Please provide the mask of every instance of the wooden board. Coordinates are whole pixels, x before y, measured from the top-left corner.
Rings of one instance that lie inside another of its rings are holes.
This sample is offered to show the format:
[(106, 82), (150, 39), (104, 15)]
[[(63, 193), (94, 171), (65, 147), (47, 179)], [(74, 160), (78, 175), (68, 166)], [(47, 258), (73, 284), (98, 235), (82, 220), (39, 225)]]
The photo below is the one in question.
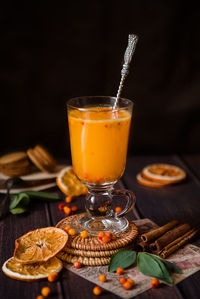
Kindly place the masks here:
[[(138, 156), (128, 159), (125, 174), (121, 182), (117, 183), (119, 188), (128, 188), (135, 192), (137, 201), (136, 208), (128, 215), (129, 219), (134, 219), (147, 217), (161, 225), (174, 218), (191, 221), (191, 223), (200, 224), (199, 205), (199, 192), (200, 190), (198, 177), (194, 174), (198, 172), (198, 165), (195, 166), (193, 159), (187, 158), (187, 163), (185, 163), (183, 157), (174, 156)], [(63, 271), (58, 282), (52, 283), (45, 281), (29, 283), (13, 280), (7, 277), (0, 271), (0, 298), (10, 299), (33, 298), (40, 294), (41, 287), (48, 285), (51, 287), (53, 292), (50, 298), (65, 299), (63, 298), (83, 299), (89, 299), (93, 297), (92, 290), (94, 285), (80, 277), (69, 271)], [(14, 240), (21, 235), (31, 229), (54, 225), (66, 215), (57, 209), (58, 203), (46, 204), (41, 202), (33, 205), (31, 213), (19, 216), (8, 215), (5, 219), (0, 221), (0, 260), (1, 264), (12, 255), (14, 248)], [(188, 174), (188, 178), (186, 182), (181, 184), (167, 187), (163, 189), (155, 189), (142, 186), (137, 183), (136, 178), (136, 174), (146, 165), (155, 162), (163, 162), (175, 164), (185, 169)], [(165, 299), (172, 298), (174, 299), (187, 298), (193, 299), (200, 298), (200, 273), (198, 272), (173, 288), (164, 286), (156, 290), (150, 290), (136, 297), (140, 299), (161, 298)], [(77, 198), (71, 203), (78, 206), (78, 212), (84, 212), (84, 197)], [(108, 292), (104, 292), (101, 297), (107, 299), (117, 299), (118, 297)], [(58, 191), (64, 200), (65, 196), (59, 192), (56, 187), (50, 191)], [(4, 195), (0, 195), (0, 200), (3, 196)], [(200, 160), (200, 154), (198, 159)]]

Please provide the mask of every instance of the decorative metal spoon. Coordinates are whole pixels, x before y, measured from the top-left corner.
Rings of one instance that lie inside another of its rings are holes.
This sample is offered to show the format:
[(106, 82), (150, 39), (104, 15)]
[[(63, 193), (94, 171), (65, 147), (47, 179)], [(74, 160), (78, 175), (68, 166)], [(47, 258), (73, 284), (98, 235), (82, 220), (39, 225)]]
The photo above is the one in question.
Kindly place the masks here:
[(17, 177), (18, 178), (12, 177), (14, 178), (9, 178), (11, 179), (6, 180), (4, 184), (7, 189), (7, 193), (3, 200), (1, 201), (0, 206), (0, 219), (1, 219), (4, 213), (5, 207), (6, 204), (10, 197), (10, 191), (13, 186), (17, 183), (18, 183), (18, 179), (21, 179)]
[(129, 34), (128, 41), (128, 45), (125, 52), (124, 58), (124, 62), (123, 67), (121, 71), (121, 79), (117, 94), (115, 102), (113, 108), (114, 109), (117, 107), (118, 101), (120, 97), (120, 96), (124, 83), (126, 77), (129, 73), (129, 69), (130, 63), (131, 61), (136, 48), (137, 40), (138, 42), (138, 38), (137, 36), (133, 34)]

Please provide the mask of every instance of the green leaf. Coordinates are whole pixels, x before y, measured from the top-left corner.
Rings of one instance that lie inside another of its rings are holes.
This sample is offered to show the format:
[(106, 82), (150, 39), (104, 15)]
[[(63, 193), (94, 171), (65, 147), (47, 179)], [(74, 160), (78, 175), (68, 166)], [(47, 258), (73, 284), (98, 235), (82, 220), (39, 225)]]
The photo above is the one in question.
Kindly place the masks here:
[(26, 212), (27, 210), (27, 209), (22, 207), (18, 207), (18, 208), (11, 209), (10, 212), (13, 214), (21, 214)]
[(13, 196), (11, 199), (11, 202), (9, 208), (11, 210), (15, 208), (20, 205), (21, 206), (26, 206), (30, 203), (30, 199), (28, 195), (26, 193), (22, 192), (18, 194)]
[(127, 268), (133, 264), (135, 262), (136, 258), (136, 252), (131, 250), (122, 250), (112, 255), (108, 268), (109, 273), (110, 272), (112, 272), (116, 271), (118, 267), (122, 267), (123, 269)]
[(160, 260), (164, 263), (168, 270), (174, 273), (181, 274), (182, 272), (181, 270), (177, 265), (166, 260), (161, 258), (161, 257), (158, 256), (153, 254), (147, 253), (147, 254), (152, 256), (155, 259)]
[(24, 193), (25, 193), (31, 197), (36, 198), (40, 200), (49, 201), (49, 200), (51, 201), (55, 201), (60, 200), (60, 197), (56, 194), (49, 193), (45, 192), (37, 191), (24, 191)]
[(162, 279), (160, 276), (160, 280), (161, 279), (169, 283), (169, 284), (173, 284), (173, 281), (170, 276), (168, 271), (167, 270), (167, 269), (164, 263), (159, 259), (158, 258), (157, 262), (162, 270), (163, 277), (166, 279)]
[(174, 273), (181, 274), (182, 272), (180, 268), (176, 265), (175, 264), (168, 261), (162, 259), (163, 263), (164, 263), (168, 270)]
[(143, 252), (139, 252), (138, 255), (137, 260), (137, 264), (140, 271), (141, 272), (145, 275), (153, 277), (155, 277), (168, 283), (172, 284), (173, 282), (164, 264), (160, 259), (158, 260), (155, 259), (150, 255)]
[(145, 253), (141, 252), (139, 252), (137, 258), (137, 265), (139, 269), (143, 274), (154, 277), (159, 276), (162, 274), (162, 271), (158, 263), (151, 257)]

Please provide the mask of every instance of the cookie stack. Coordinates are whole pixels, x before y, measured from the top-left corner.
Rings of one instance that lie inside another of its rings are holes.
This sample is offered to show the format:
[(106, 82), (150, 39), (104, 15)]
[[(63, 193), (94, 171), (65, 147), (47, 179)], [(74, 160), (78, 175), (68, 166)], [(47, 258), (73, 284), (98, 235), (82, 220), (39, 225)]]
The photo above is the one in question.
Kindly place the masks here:
[[(81, 238), (80, 235), (73, 236), (69, 236), (69, 239), (67, 245), (63, 250), (63, 251), (59, 253), (58, 257), (62, 260), (69, 263), (73, 263), (75, 261), (81, 262), (81, 264), (89, 266), (99, 266), (109, 264), (110, 258), (114, 253), (120, 250), (134, 247), (134, 241), (138, 234), (138, 229), (136, 225), (132, 222), (130, 222), (128, 227), (125, 231), (120, 233), (116, 235), (116, 239), (112, 240), (108, 243), (104, 243), (97, 238), (97, 236), (90, 236), (84, 239)], [(59, 222), (56, 227), (60, 228), (64, 230), (66, 226), (76, 221), (75, 217), (83, 217), (83, 213), (78, 215), (74, 215), (66, 218)]]
[(33, 149), (31, 148), (26, 151), (28, 152), (16, 152), (9, 154), (0, 157), (0, 172), (8, 176), (20, 176), (25, 175), (31, 173), (32, 168), (31, 161), (36, 167), (36, 168), (43, 172), (53, 172), (55, 169), (57, 165), (56, 161), (53, 157), (45, 148), (40, 145), (36, 145)]
[(33, 148), (33, 149), (31, 148), (27, 150), (27, 154), (29, 158), (37, 168), (44, 172), (53, 172), (57, 164), (56, 161), (50, 153), (43, 147), (39, 145), (38, 145)]
[(150, 187), (164, 187), (164, 186), (176, 183), (183, 181), (186, 177), (186, 174), (184, 170), (176, 166), (167, 164), (153, 164), (143, 168), (143, 170), (136, 177), (138, 182), (143, 185)]
[(0, 172), (8, 176), (19, 176), (24, 175), (29, 173), (30, 171), (31, 166), (27, 155), (25, 152), (16, 152), (14, 153), (8, 154), (1, 157), (0, 160)]

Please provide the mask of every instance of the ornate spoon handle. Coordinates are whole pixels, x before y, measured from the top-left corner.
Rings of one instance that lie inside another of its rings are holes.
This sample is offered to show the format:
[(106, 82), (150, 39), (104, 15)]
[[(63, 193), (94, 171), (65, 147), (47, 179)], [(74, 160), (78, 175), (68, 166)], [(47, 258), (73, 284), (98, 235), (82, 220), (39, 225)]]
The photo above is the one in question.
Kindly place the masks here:
[(123, 67), (121, 71), (121, 79), (117, 94), (115, 103), (114, 104), (113, 108), (117, 108), (116, 107), (118, 103), (125, 79), (129, 72), (129, 68), (131, 60), (136, 48), (137, 40), (138, 42), (138, 38), (137, 36), (133, 34), (129, 34), (128, 41), (128, 45), (125, 52), (124, 58), (124, 62)]

